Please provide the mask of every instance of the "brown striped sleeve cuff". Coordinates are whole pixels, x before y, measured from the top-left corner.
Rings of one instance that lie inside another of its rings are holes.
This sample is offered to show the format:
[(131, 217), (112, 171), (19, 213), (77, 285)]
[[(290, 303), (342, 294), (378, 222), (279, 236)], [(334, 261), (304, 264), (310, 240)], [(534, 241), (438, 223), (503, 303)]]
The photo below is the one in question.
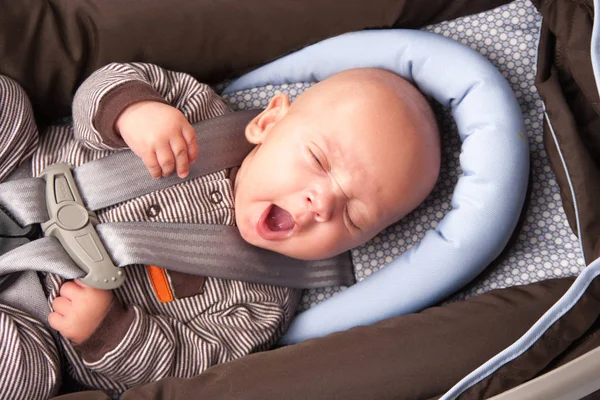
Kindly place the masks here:
[(88, 362), (95, 362), (99, 360), (108, 352), (114, 349), (123, 339), (134, 319), (135, 313), (133, 309), (123, 307), (118, 300), (114, 299), (106, 315), (98, 327), (87, 340), (80, 344), (73, 344), (73, 347), (81, 352), (83, 359)]
[(148, 83), (136, 80), (126, 82), (116, 87), (103, 96), (98, 105), (98, 111), (93, 119), (93, 123), (100, 134), (104, 142), (111, 147), (127, 147), (124, 141), (115, 129), (115, 122), (120, 115), (128, 106), (141, 101), (156, 101), (168, 104)]

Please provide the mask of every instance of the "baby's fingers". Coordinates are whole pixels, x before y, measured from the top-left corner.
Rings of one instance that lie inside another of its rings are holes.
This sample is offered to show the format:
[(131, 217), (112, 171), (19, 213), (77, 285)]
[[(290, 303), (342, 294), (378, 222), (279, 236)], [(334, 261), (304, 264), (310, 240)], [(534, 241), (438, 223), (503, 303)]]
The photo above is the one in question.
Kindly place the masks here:
[(160, 178), (162, 174), (162, 170), (160, 165), (154, 152), (149, 152), (141, 158), (142, 160), (149, 171), (152, 177), (152, 178), (156, 179)]
[(156, 157), (162, 171), (162, 176), (166, 177), (170, 175), (174, 171), (175, 167), (175, 159), (171, 146), (167, 145), (156, 149)]
[(175, 157), (176, 166), (177, 174), (180, 178), (184, 178), (188, 175), (189, 171), (188, 146), (186, 142), (182, 136), (176, 136), (170, 140), (171, 149)]
[(48, 316), (47, 320), (51, 328), (58, 331), (62, 330), (64, 324), (65, 317), (62, 315), (57, 312), (51, 312)]
[(73, 305), (71, 301), (64, 297), (60, 296), (53, 300), (52, 305), (53, 312), (63, 316), (70, 314), (69, 313), (72, 309)]
[(192, 126), (188, 124), (188, 125), (183, 128), (183, 135), (185, 140), (187, 144), (189, 163), (194, 163), (197, 157), (199, 152), (197, 139), (196, 137), (196, 133)]

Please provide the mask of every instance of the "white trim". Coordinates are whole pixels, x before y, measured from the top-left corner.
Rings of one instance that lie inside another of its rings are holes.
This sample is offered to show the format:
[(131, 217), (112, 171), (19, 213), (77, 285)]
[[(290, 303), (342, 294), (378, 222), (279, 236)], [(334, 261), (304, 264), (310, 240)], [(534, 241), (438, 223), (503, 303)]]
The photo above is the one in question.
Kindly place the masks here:
[[(551, 132), (564, 169), (571, 193), (572, 198), (574, 207), (576, 222), (577, 233), (578, 239), (580, 244), (581, 254), (585, 262), (585, 252), (582, 240), (581, 223), (580, 224), (579, 211), (578, 204), (572, 181), (570, 175), (569, 170), (564, 157), (561, 149), (556, 135), (551, 122), (545, 110), (544, 113), (544, 115)], [(545, 103), (543, 108), (545, 109)]]

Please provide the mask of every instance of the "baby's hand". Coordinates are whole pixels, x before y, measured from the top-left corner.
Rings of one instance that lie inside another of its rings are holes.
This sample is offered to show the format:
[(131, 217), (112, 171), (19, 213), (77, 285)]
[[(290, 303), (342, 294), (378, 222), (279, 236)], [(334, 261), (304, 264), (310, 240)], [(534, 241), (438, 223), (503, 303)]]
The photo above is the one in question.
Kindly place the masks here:
[(194, 162), (198, 155), (198, 146), (195, 131), (182, 113), (177, 109), (169, 105), (154, 101), (142, 101), (128, 106), (116, 120), (115, 127), (131, 150), (141, 158), (153, 177), (168, 176), (176, 169), (179, 177), (184, 178), (189, 174), (189, 164)]
[(48, 316), (48, 321), (51, 327), (61, 333), (61, 335), (75, 343), (79, 344), (88, 339), (94, 331), (100, 324), (105, 316), (110, 306), (113, 299), (113, 295), (111, 291), (92, 288), (76, 280), (64, 283), (60, 289), (60, 295), (52, 303), (53, 312)]

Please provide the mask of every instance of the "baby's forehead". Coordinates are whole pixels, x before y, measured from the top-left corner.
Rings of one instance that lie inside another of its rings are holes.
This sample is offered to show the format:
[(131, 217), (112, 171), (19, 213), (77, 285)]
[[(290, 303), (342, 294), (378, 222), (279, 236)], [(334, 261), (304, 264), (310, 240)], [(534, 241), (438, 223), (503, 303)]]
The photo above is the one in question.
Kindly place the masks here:
[(398, 168), (398, 163), (396, 159), (392, 158), (388, 155), (381, 157), (381, 147), (385, 147), (386, 143), (380, 141), (376, 138), (368, 138), (364, 136), (350, 140), (350, 137), (341, 135), (334, 138), (324, 138), (325, 148), (333, 168), (338, 175), (342, 176), (344, 181), (352, 183), (353, 187), (363, 187), (376, 194), (384, 191), (384, 186), (382, 181), (387, 176), (387, 172)]

